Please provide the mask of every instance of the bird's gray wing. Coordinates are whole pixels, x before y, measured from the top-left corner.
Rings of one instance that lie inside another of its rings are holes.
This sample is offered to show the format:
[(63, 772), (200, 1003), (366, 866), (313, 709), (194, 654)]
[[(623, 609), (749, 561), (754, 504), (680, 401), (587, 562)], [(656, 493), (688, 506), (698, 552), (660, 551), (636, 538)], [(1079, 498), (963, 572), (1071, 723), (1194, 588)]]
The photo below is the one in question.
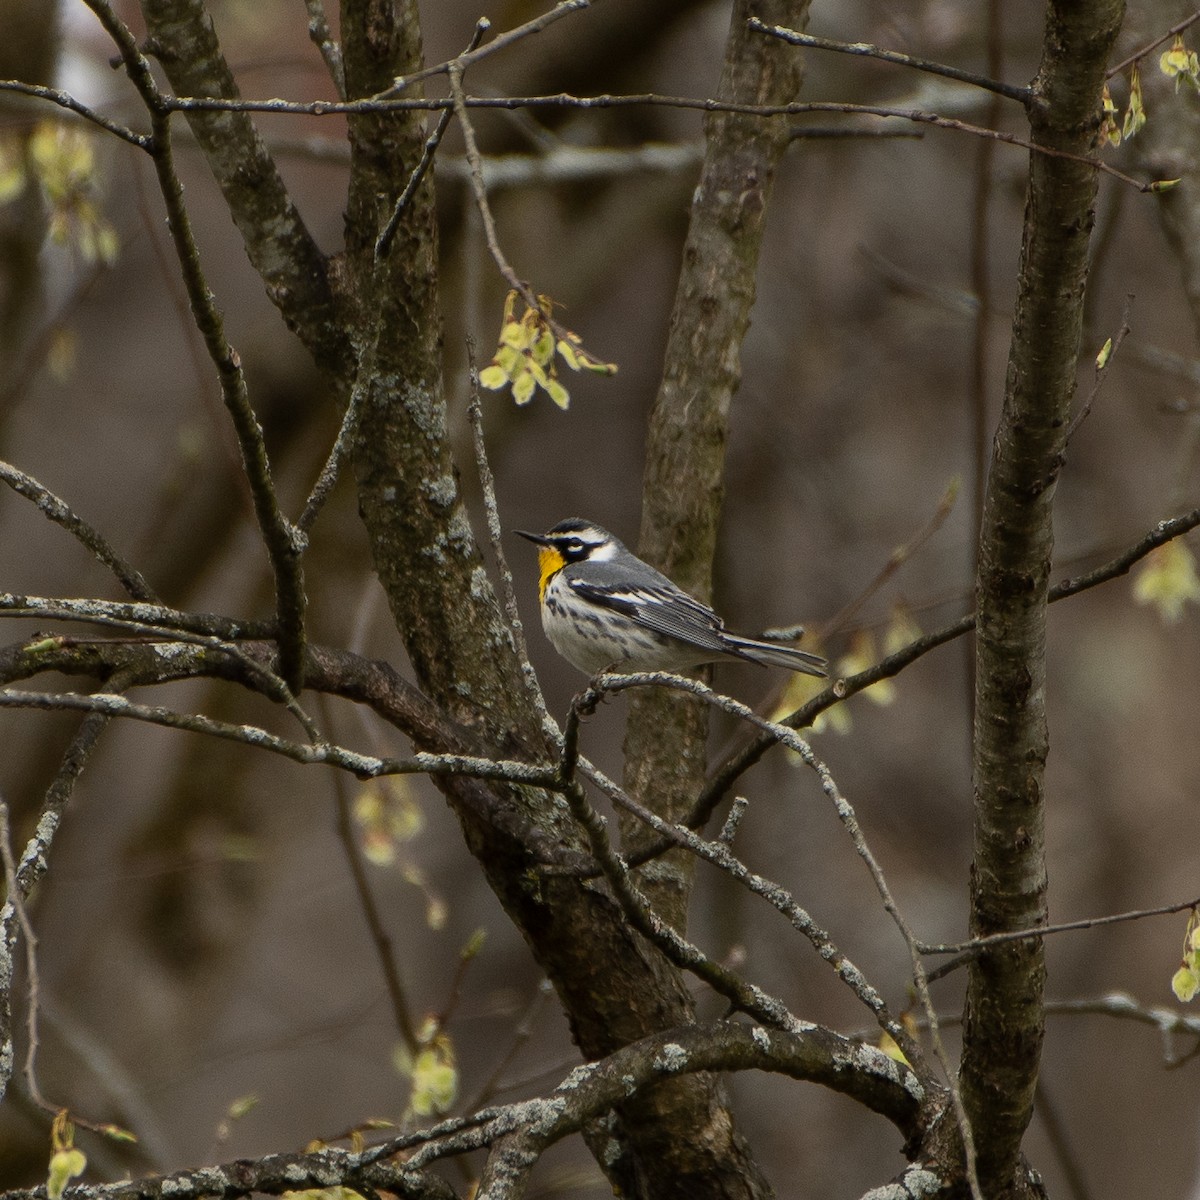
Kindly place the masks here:
[(676, 638), (703, 650), (724, 653), (732, 652), (720, 636), (722, 626), (720, 620), (711, 610), (656, 572), (656, 578), (645, 586), (629, 587), (627, 571), (606, 569), (613, 564), (593, 563), (589, 565), (589, 579), (568, 578), (569, 587), (582, 597), (620, 613), (644, 628), (662, 635)]

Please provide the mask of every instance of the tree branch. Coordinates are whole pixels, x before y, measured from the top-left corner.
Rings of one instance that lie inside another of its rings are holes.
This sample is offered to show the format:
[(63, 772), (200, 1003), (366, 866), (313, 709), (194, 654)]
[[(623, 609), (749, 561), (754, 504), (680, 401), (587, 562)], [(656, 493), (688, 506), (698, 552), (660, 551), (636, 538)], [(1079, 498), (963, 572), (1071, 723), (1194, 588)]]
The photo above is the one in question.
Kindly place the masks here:
[[(976, 624), (974, 614), (968, 614), (937, 631), (921, 636), (868, 669), (834, 683), (780, 722), (790, 728), (801, 729), (811, 725), (816, 716), (845, 699), (884, 679), (894, 677), (925, 654), (974, 630)], [(1110, 561), (1082, 575), (1062, 580), (1048, 591), (1048, 602), (1055, 603), (1122, 576), (1156, 548), (1200, 526), (1200, 507), (1160, 522), (1140, 539)], [(705, 824), (720, 801), (740, 776), (760, 759), (776, 740), (762, 733), (746, 745), (732, 752), (710, 772), (709, 779), (687, 819), (689, 828), (698, 828)]]
[[(1123, 16), (1123, 0), (1089, 0), (1048, 4), (1043, 57), (1029, 110), (1033, 142), (1057, 154), (1031, 153), (1021, 267), (1005, 400), (990, 469), (980, 539), (974, 749), (975, 826), (971, 930), (976, 937), (1046, 924), (1044, 763), (1048, 752), (1045, 705), (1045, 631), (1053, 537), (1052, 506), (1073, 399), (1097, 172), (1080, 162), (1094, 147), (1106, 61)], [(1040, 938), (1014, 944), (972, 959), (969, 978), (960, 1085), (975, 1135), (979, 1180), (986, 1194), (998, 1194), (1014, 1184), (1019, 1170), (1021, 1141), (1033, 1110), (1043, 1032), (1044, 949)]]
[[(878, 1049), (810, 1024), (792, 1033), (721, 1021), (669, 1029), (624, 1047), (601, 1061), (575, 1068), (548, 1097), (483, 1110), (467, 1118), (452, 1118), (430, 1129), (404, 1134), (358, 1152), (328, 1148), (305, 1154), (275, 1155), (141, 1179), (68, 1187), (63, 1200), (230, 1200), (256, 1192), (275, 1195), (310, 1188), (357, 1187), (384, 1188), (406, 1198), (446, 1200), (455, 1193), (425, 1169), (436, 1160), (494, 1146), (477, 1196), (494, 1198), (523, 1194), (512, 1190), (545, 1150), (636, 1093), (697, 1072), (761, 1070), (824, 1086), (847, 1095), (888, 1120), (907, 1137), (915, 1133), (926, 1094), (910, 1072)], [(45, 1188), (0, 1192), (0, 1200), (45, 1200)]]
[(0, 462), (0, 480), (19, 494), (32, 501), (45, 516), (68, 531), (104, 565), (110, 569), (121, 585), (134, 600), (157, 604), (158, 599), (141, 574), (118, 555), (104, 536), (75, 514), (67, 504), (34, 479), (5, 462)]
[(218, 375), (225, 405), (231, 416), (253, 498), (254, 509), (274, 575), (282, 674), (295, 696), (303, 689), (305, 595), (300, 559), (304, 546), (302, 539), (280, 511), (261, 428), (251, 405), (240, 358), (225, 336), (222, 316), (204, 276), (181, 184), (174, 167), (169, 114), (149, 65), (130, 32), (104, 0), (85, 0), (117, 46), (130, 79), (150, 114), (152, 130), (151, 156), (168, 217), (168, 224), (195, 322)]
[(1018, 102), (1027, 106), (1033, 99), (1032, 89), (1026, 86), (1015, 86), (971, 72), (929, 60), (893, 51), (884, 50), (868, 43), (848, 43), (814, 36), (794, 30), (767, 24), (755, 16), (749, 19), (750, 29), (785, 41), (796, 46), (867, 57), (968, 84)]
[[(247, 111), (233, 107), (222, 111), (189, 110), (187, 119), (244, 242), (249, 259), (265, 283), (266, 293), (317, 361), (336, 378), (345, 378), (351, 356), (342, 307), (331, 286), (328, 262), (309, 233)], [(142, 7), (152, 46), (175, 92), (238, 103), (240, 96), (203, 0), (144, 0)]]
[[(92, 713), (85, 717), (74, 737), (44, 798), (35, 832), (26, 845), (7, 882), (9, 894), (5, 904), (0, 907), (0, 1100), (5, 1095), (15, 1064), (12, 995), (20, 920), (20, 902), (29, 895), (48, 869), (51, 847), (75, 785), (110, 719), (106, 714)], [(119, 676), (109, 684), (115, 690), (120, 690), (125, 682)]]

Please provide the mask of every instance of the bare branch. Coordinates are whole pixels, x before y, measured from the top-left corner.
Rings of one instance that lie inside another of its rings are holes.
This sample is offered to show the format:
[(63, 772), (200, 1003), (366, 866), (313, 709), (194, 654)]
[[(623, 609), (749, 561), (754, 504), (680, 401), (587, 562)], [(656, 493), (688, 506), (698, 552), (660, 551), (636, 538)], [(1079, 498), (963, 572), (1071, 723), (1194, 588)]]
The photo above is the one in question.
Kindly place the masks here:
[[(971, 877), (971, 931), (976, 936), (1042, 927), (1047, 920), (1045, 764), (1049, 748), (1046, 708), (1046, 626), (1053, 545), (1053, 505), (1075, 385), (1098, 172), (1081, 162), (1093, 148), (1107, 56), (1121, 26), (1124, 0), (1051, 1), (1046, 10), (1043, 58), (1033, 87), (1039, 102), (1028, 107), (1032, 141), (1057, 153), (1031, 155), (1020, 272), (1003, 408), (993, 444), (979, 545), (977, 580), (976, 677), (973, 749), (974, 851)], [(959, 1084), (973, 1126), (988, 1131), (976, 1144), (979, 1183), (988, 1196), (1012, 1187), (1020, 1170), (1022, 1140), (1032, 1114), (1044, 1034), (1045, 961), (1042, 940), (1032, 938), (971, 960)]]
[(553, 788), (557, 779), (557, 770), (508, 760), (495, 760), (466, 755), (441, 755), (420, 753), (407, 760), (366, 755), (326, 742), (308, 744), (291, 741), (252, 725), (227, 723), (199, 714), (186, 714), (160, 706), (143, 705), (108, 693), (44, 693), (20, 690), (0, 691), (0, 708), (28, 708), (52, 711), (80, 711), (101, 713), (220, 738), (280, 755), (304, 765), (333, 765), (364, 779), (396, 774), (462, 775), (478, 779), (498, 780)]
[(879, 591), (885, 584), (941, 527), (950, 515), (957, 497), (958, 483), (956, 479), (944, 492), (929, 520), (904, 543), (893, 550), (884, 564), (869, 583), (831, 618), (822, 624), (822, 641), (834, 631), (844, 629), (855, 617), (867, 601)]
[(415, 1056), (421, 1045), (411, 1014), (407, 996), (393, 948), (368, 878), (362, 852), (354, 832), (347, 781), (340, 772), (333, 776), (337, 813), (336, 828), (350, 874), (388, 994), (392, 1016), (398, 1033), (409, 1054)]
[[(792, 729), (805, 728), (822, 712), (880, 680), (893, 677), (925, 654), (975, 629), (975, 615), (969, 614), (939, 630), (921, 637), (858, 674), (839, 680), (780, 722)], [(1200, 526), (1200, 507), (1187, 513), (1162, 521), (1139, 540), (1113, 559), (1088, 573), (1061, 581), (1049, 589), (1048, 600), (1052, 603), (1066, 599), (1125, 574), (1139, 561), (1158, 547)], [(775, 743), (775, 739), (763, 733), (748, 745), (735, 751), (713, 770), (687, 821), (689, 828), (698, 828), (704, 824), (729, 787)]]
[[(264, 281), (266, 292), (318, 363), (338, 379), (347, 377), (353, 359), (340, 299), (334, 294), (328, 263), (305, 224), (247, 111), (238, 111), (239, 94), (203, 0), (144, 0), (141, 6), (153, 44), (161, 48), (161, 65), (175, 91), (231, 101), (234, 106), (222, 112), (190, 110), (188, 121), (246, 247), (251, 262)], [(88, 1), (98, 13), (107, 0)], [(129, 55), (123, 48), (128, 70)]]
[(104, 565), (108, 567), (133, 599), (156, 604), (158, 599), (141, 574), (121, 558), (101, 534), (81, 518), (62, 500), (34, 479), (7, 463), (0, 461), (0, 480), (19, 494), (32, 501), (45, 516), (68, 531)]
[(214, 614), (191, 613), (163, 606), (144, 603), (132, 604), (99, 600), (50, 598), (0, 592), (0, 617), (7, 617), (66, 620), (122, 627), (142, 627), (159, 631), (184, 631), (231, 641), (272, 637), (274, 629), (272, 621), (246, 621)]
[[(442, 112), (422, 151), (422, 155), (397, 200), (387, 223), (376, 241), (375, 253), (377, 260), (386, 257), (398, 229), (404, 213), (433, 162), (434, 157), (454, 113), (454, 108), (446, 108)], [(474, 49), (491, 25), (487, 18), (479, 18), (465, 54)]]
[[(462, 72), (475, 63), (517, 42), (542, 31), (562, 18), (589, 7), (591, 0), (559, 0), (553, 9), (525, 23), (499, 35), (486, 45), (475, 49), (474, 45), (466, 52), (446, 62), (398, 77), (389, 89), (379, 95), (386, 97), (425, 80), (441, 74), (449, 75), (454, 71)], [(478, 31), (480, 35), (490, 27), (490, 23)]]
[[(795, 900), (788, 891), (776, 883), (751, 871), (732, 854), (724, 843), (707, 841), (681, 825), (670, 823), (640, 803), (595, 768), (585, 763), (582, 770), (618, 807), (631, 814), (671, 844), (686, 849), (690, 853), (715, 865), (748, 890), (764, 899), (785, 917), (796, 931), (806, 938), (820, 957), (832, 967), (839, 978), (874, 1015), (883, 1029), (901, 1045), (911, 1049), (910, 1063), (919, 1064), (923, 1057), (901, 1023), (892, 1016), (884, 1000), (854, 963), (843, 954), (830, 937)], [(682, 677), (654, 675), (655, 683), (679, 679), (682, 684), (700, 684)]]
[[(45, 1100), (38, 1085), (35, 1068), (39, 1044), (38, 1023), (40, 1004), (40, 980), (37, 964), (37, 940), (24, 903), (24, 896), (17, 883), (17, 871), (10, 840), (9, 810), (6, 802), (0, 797), (0, 855), (8, 899), (3, 915), (11, 908), (16, 927), (24, 941), (27, 996), (26, 1029), (26, 1055), (23, 1071), (30, 1098), (37, 1107), (48, 1113), (55, 1113), (58, 1107)], [(8, 962), (2, 976), (7, 980), (13, 979), (12, 963)], [(0, 1082), (7, 1083), (7, 1072), (0, 1076)], [(4, 1060), (0, 1057), (0, 1072), (5, 1067)], [(11, 1041), (6, 1046), (11, 1055)]]
[(975, 955), (990, 947), (1008, 942), (1042, 938), (1065, 932), (1081, 931), (1108, 925), (1124, 923), (1164, 915), (1171, 915), (1197, 907), (1200, 903), (1200, 897), (1189, 900), (1156, 907), (1042, 926), (1032, 930), (1003, 932), (957, 943), (919, 944), (920, 953), (927, 955), (950, 954)]
[(656, 913), (645, 895), (634, 882), (625, 863), (612, 847), (607, 834), (606, 823), (592, 808), (578, 782), (562, 789), (573, 814), (586, 831), (592, 853), (633, 927), (662, 950), (675, 965), (694, 974), (727, 999), (735, 1009), (745, 1012), (768, 1026), (794, 1032), (803, 1026), (783, 1002), (708, 957), (695, 945), (683, 937)]
[(472, 430), (476, 465), (482, 493), (490, 543), (500, 577), (501, 600), (520, 663), (523, 678), (546, 735), (548, 749), (561, 743), (561, 733), (547, 709), (544, 696), (529, 657), (512, 574), (503, 547), (503, 536), (495, 487), (495, 479), (488, 459), (483, 427), (483, 419), (473, 342), (468, 339), (468, 356), (471, 394), (468, 415)]
[(153, 139), (148, 135), (139, 133), (112, 120), (88, 106), (69, 93), (57, 88), (27, 83), (19, 80), (0, 80), (0, 91), (10, 92), (49, 102), (77, 115), (107, 132), (142, 150), (149, 150)]
[[(4, 1095), (15, 1067), (12, 1015), (12, 999), (18, 932), (26, 923), (22, 902), (48, 869), (50, 850), (75, 785), (110, 718), (101, 714), (90, 714), (81, 723), (45, 796), (36, 829), (17, 862), (10, 867), (6, 857), (7, 902), (0, 908), (0, 1100)], [(108, 685), (118, 691), (125, 682), (118, 677)], [(3, 837), (7, 846), (7, 831)]]
[(305, 0), (309, 18), (308, 29), (310, 39), (319, 51), (340, 98), (346, 99), (344, 72), (339, 44), (333, 39), (322, 0)]
[[(478, 1195), (482, 1198), (516, 1194), (496, 1183), (511, 1165), (526, 1172), (544, 1150), (646, 1088), (698, 1072), (762, 1070), (825, 1086), (847, 1095), (891, 1121), (906, 1137), (916, 1132), (922, 1104), (932, 1097), (907, 1069), (876, 1048), (808, 1023), (792, 1033), (720, 1021), (669, 1029), (625, 1046), (602, 1060), (575, 1068), (548, 1097), (486, 1109), (466, 1118), (453, 1118), (426, 1130), (403, 1134), (358, 1152), (326, 1148), (311, 1153), (268, 1156), (166, 1175), (67, 1188), (64, 1200), (230, 1200), (253, 1193), (280, 1194), (301, 1189), (343, 1186), (381, 1188), (415, 1200), (453, 1200), (454, 1191), (424, 1169), (434, 1161), (487, 1147), (497, 1147)], [(39, 1188), (4, 1192), (1, 1200), (39, 1200)]]
[(105, 0), (85, 0), (118, 46), (128, 74), (151, 115), (152, 135), (151, 156), (169, 220), (168, 224), (195, 321), (219, 377), (222, 394), (237, 434), (244, 468), (252, 490), (255, 512), (274, 574), (282, 675), (296, 696), (303, 688), (305, 594), (300, 560), (304, 541), (284, 517), (278, 505), (261, 428), (250, 402), (239, 356), (225, 337), (222, 317), (204, 275), (180, 181), (174, 167), (169, 114), (149, 64), (132, 35)]
[(1175, 24), (1160, 36), (1108, 69), (1105, 77), (1111, 79), (1142, 59), (1166, 42), (1184, 31), (1200, 19), (1200, 11), (1197, 11)]
[(814, 36), (791, 29), (768, 25), (756, 17), (751, 17), (749, 23), (752, 29), (798, 46), (867, 57), (972, 85), (1028, 106), (1034, 99), (1032, 91), (1028, 86), (1014, 86), (971, 72), (929, 60), (893, 51), (881, 49), (868, 43), (849, 43)]

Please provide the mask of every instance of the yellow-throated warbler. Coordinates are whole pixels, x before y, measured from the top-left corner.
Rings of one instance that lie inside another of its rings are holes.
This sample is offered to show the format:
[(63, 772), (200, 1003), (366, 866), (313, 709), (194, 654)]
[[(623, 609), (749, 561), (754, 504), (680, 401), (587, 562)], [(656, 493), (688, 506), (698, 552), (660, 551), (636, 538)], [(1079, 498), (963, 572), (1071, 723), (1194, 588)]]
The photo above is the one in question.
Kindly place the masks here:
[(539, 546), (541, 616), (545, 633), (558, 652), (579, 669), (591, 675), (610, 667), (639, 671), (677, 671), (722, 659), (740, 659), (819, 676), (825, 676), (826, 660), (808, 652), (730, 633), (712, 610), (677, 587), (670, 579), (631, 553), (620, 540), (596, 524), (570, 517), (543, 534), (514, 531)]

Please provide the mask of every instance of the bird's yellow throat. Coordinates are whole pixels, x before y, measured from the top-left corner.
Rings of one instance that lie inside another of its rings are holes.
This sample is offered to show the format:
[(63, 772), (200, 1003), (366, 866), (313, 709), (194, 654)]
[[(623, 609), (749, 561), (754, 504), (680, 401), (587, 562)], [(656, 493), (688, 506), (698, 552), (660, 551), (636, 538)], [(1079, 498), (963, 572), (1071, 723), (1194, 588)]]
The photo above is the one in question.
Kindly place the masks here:
[(538, 558), (540, 571), (539, 588), (539, 600), (544, 601), (546, 589), (550, 581), (565, 565), (565, 560), (560, 552), (552, 546), (543, 546), (539, 549)]

